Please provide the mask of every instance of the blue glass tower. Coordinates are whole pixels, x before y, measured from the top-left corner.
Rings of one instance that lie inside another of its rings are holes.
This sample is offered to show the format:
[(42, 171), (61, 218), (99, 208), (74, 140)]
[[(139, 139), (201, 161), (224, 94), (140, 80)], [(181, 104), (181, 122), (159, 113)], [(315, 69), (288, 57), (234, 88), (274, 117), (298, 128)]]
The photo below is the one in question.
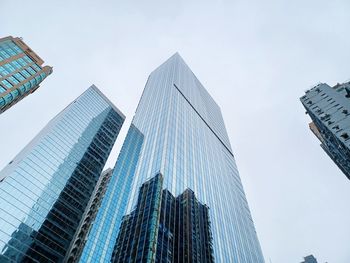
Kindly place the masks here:
[(91, 231), (81, 258), (80, 262), (93, 262), (97, 259), (101, 262), (110, 262), (123, 216), (129, 214), (137, 202), (138, 190), (142, 184), (159, 172), (164, 176), (164, 188), (168, 189), (172, 195), (177, 196), (189, 188), (195, 193), (200, 202), (208, 205), (212, 232), (214, 257), (216, 262), (264, 263), (263, 257), (232, 151), (219, 106), (215, 102), (179, 55), (177, 53), (150, 74), (127, 136), (115, 166), (111, 180)]
[(96, 184), (125, 118), (123, 114), (93, 85), (47, 124), (43, 130), (0, 172), (0, 262), (63, 262), (69, 247), (77, 230)]

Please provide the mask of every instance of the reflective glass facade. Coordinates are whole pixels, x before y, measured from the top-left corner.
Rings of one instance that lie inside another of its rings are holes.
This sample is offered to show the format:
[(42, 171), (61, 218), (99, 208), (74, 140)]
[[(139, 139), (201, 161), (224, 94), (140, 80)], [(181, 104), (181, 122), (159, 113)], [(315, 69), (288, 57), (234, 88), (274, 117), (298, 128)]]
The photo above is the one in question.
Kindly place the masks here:
[(139, 190), (138, 199), (135, 210), (128, 215), (124, 216), (113, 253), (112, 260), (113, 263), (135, 262), (155, 262), (155, 254), (157, 241), (158, 227), (162, 195), (162, 190), (163, 178), (160, 173), (153, 178), (143, 184)]
[(162, 190), (163, 184), (163, 176), (158, 174), (146, 182), (142, 185), (139, 191), (136, 207), (131, 213), (123, 217), (122, 222), (112, 256), (112, 263), (137, 262), (144, 262), (167, 263), (173, 262), (180, 263), (184, 262), (199, 263), (210, 263), (214, 262), (212, 244), (212, 238), (210, 228), (210, 222), (208, 214), (209, 210), (207, 206), (200, 203), (196, 198), (194, 192), (190, 189), (186, 189), (181, 195), (175, 198), (167, 189)]
[(100, 208), (101, 202), (105, 194), (107, 187), (112, 175), (113, 170), (109, 168), (102, 173), (97, 183), (93, 194), (91, 198), (88, 206), (85, 212), (80, 226), (75, 235), (74, 241), (71, 245), (71, 247), (67, 255), (68, 260), (67, 261), (68, 263), (75, 262), (79, 259), (85, 244), (86, 237), (90, 230), (99, 208)]
[(0, 262), (62, 262), (77, 230), (103, 168), (116, 139), (125, 117), (95, 86), (92, 86), (53, 119), (47, 125), (0, 173)]
[(90, 231), (87, 237), (86, 243), (79, 262), (95, 262), (97, 259), (101, 262), (109, 262), (111, 258), (118, 231), (122, 218), (126, 213), (126, 208), (128, 200), (128, 194), (130, 191), (133, 178), (144, 138), (143, 134), (132, 124), (130, 127), (122, 148), (117, 160), (117, 164), (114, 168), (112, 177), (110, 180), (108, 187)]
[(347, 177), (350, 180), (350, 82), (342, 84), (339, 84), (333, 87), (326, 84), (320, 84), (308, 91), (306, 93), (301, 99), (301, 101), (312, 120), (309, 127), (321, 142), (321, 146)]
[[(137, 202), (139, 187), (149, 178), (160, 171), (164, 177), (164, 188), (168, 189), (174, 196), (181, 194), (188, 188), (192, 189), (200, 201), (208, 205), (213, 239), (214, 261), (219, 262), (262, 263), (264, 261), (254, 226), (224, 124), (220, 109), (180, 56), (176, 54), (150, 74), (127, 137), (135, 136), (135, 129), (140, 137), (138, 141), (126, 139), (116, 164), (115, 170), (98, 214), (84, 250), (81, 262), (92, 262), (97, 259), (102, 262), (110, 262), (123, 216), (129, 213)], [(131, 149), (137, 145), (137, 150)], [(106, 219), (107, 215), (113, 219)]]

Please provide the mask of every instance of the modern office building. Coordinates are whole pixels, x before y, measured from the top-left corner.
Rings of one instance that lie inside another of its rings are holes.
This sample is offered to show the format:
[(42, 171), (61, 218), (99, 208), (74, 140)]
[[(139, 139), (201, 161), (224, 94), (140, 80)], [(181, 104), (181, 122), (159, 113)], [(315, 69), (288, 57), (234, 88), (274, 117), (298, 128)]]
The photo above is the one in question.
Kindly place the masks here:
[(324, 150), (346, 176), (350, 180), (350, 82), (342, 84), (337, 84), (336, 86), (332, 87), (326, 84), (320, 84), (307, 91), (305, 95), (301, 97), (301, 101), (312, 121), (309, 125), (310, 129), (321, 142), (321, 146)]
[(139, 191), (136, 207), (131, 213), (123, 217), (122, 222), (112, 256), (112, 263), (137, 262), (145, 262), (166, 263), (175, 262), (210, 263), (214, 262), (212, 243), (212, 238), (210, 228), (210, 222), (208, 213), (209, 209), (206, 205), (201, 204), (196, 198), (194, 192), (188, 188), (181, 195), (176, 198), (167, 190), (162, 190), (163, 178), (162, 174), (157, 174), (155, 177), (149, 180), (142, 185)]
[(92, 86), (49, 122), (37, 136), (0, 172), (0, 262), (63, 262), (75, 234), (77, 230), (103, 168), (116, 139), (125, 117), (95, 86)]
[(79, 259), (85, 244), (86, 238), (89, 231), (96, 216), (98, 210), (101, 204), (102, 198), (104, 197), (107, 187), (112, 175), (113, 170), (109, 168), (107, 170), (103, 171), (95, 187), (95, 189), (88, 206), (85, 211), (84, 215), (78, 230), (77, 230), (74, 238), (74, 242), (71, 243), (70, 249), (66, 257), (68, 263), (73, 262), (77, 262)]
[(48, 66), (43, 66), (44, 61), (31, 49), (25, 44), (21, 38), (9, 36), (10, 37), (0, 38), (0, 114), (28, 95), (36, 91), (43, 80), (52, 73), (52, 67)]
[(305, 257), (304, 256), (304, 261), (300, 263), (317, 263), (317, 262), (316, 258), (312, 255), (310, 255)]
[(219, 106), (215, 102), (180, 56), (177, 53), (150, 74), (127, 136), (115, 166), (112, 177), (88, 237), (80, 262), (93, 262), (97, 259), (101, 262), (110, 262), (116, 242), (119, 230), (125, 215), (130, 213), (137, 203), (138, 197), (138, 190), (144, 182), (154, 175), (159, 172), (164, 175), (163, 185), (172, 195), (177, 196), (189, 188), (195, 193), (198, 200), (210, 207), (209, 212), (213, 242), (214, 260), (218, 262), (262, 263), (264, 260), (235, 161)]

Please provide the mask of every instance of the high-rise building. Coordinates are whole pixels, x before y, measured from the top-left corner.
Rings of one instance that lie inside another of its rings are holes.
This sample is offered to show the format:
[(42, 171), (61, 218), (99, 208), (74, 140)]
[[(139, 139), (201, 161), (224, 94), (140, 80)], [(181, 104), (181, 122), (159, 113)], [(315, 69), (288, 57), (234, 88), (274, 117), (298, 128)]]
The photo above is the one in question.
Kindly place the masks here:
[(324, 150), (346, 176), (350, 179), (350, 98), (350, 82), (342, 84), (337, 84), (336, 86), (332, 87), (326, 84), (320, 84), (307, 91), (305, 95), (301, 97), (301, 101), (312, 121), (309, 125), (310, 129), (321, 142), (321, 146)]
[(304, 256), (304, 261), (300, 263), (317, 263), (317, 262), (316, 258), (312, 255), (310, 255), (305, 257)]
[(74, 242), (71, 243), (71, 247), (67, 255), (67, 263), (75, 262), (79, 259), (85, 244), (86, 237), (89, 231), (96, 216), (98, 210), (101, 204), (102, 198), (104, 197), (107, 187), (112, 175), (113, 170), (109, 168), (107, 170), (103, 171), (95, 187), (94, 193), (90, 199), (89, 205), (87, 207), (80, 225), (78, 230), (77, 230), (75, 235)]
[(196, 198), (194, 193), (191, 189), (187, 189), (180, 195), (176, 198), (166, 189), (162, 190), (163, 178), (162, 174), (157, 175), (144, 183), (140, 188), (136, 208), (129, 214), (123, 217), (122, 222), (112, 256), (112, 263), (137, 262), (144, 262), (167, 263), (173, 262), (210, 263), (214, 262), (212, 244), (212, 238), (210, 228), (210, 222), (208, 213), (209, 209), (206, 205), (201, 204)]
[(0, 262), (63, 262), (75, 234), (77, 230), (103, 168), (122, 125), (126, 117), (94, 86), (92, 86), (82, 94), (47, 124), (39, 134), (0, 172)]
[(176, 54), (150, 74), (127, 136), (115, 166), (112, 177), (89, 235), (80, 260), (82, 262), (93, 262), (97, 259), (101, 262), (110, 262), (117, 237), (124, 215), (129, 214), (137, 203), (139, 187), (151, 176), (159, 172), (164, 175), (164, 188), (168, 189), (174, 196), (178, 196), (188, 188), (192, 189), (198, 199), (209, 207), (209, 213), (213, 241), (214, 261), (219, 262), (229, 262), (260, 263), (264, 262), (262, 253), (242, 185), (219, 106), (215, 102), (180, 56)]
[(0, 38), (0, 114), (28, 95), (32, 93), (38, 89), (40, 84), (46, 77), (52, 73), (52, 67), (48, 66), (43, 66), (44, 61), (31, 49), (20, 38), (9, 36), (10, 37)]

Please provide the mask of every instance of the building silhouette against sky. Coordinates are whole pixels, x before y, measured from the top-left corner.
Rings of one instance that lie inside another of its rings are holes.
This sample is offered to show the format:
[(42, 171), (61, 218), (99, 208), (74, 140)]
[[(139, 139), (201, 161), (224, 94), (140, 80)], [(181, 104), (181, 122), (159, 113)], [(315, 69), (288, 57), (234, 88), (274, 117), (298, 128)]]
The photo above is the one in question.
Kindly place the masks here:
[(35, 138), (0, 172), (0, 262), (63, 262), (71, 243), (80, 223), (93, 191), (125, 118), (123, 114), (93, 85), (49, 122)]
[(317, 260), (313, 255), (309, 255), (309, 256), (304, 257), (304, 261), (300, 262), (303, 263), (318, 263)]
[(80, 262), (93, 262), (97, 258), (102, 262), (107, 262), (111, 260), (117, 237), (124, 216), (131, 213), (132, 209), (136, 206), (138, 198), (138, 190), (149, 177), (159, 172), (164, 175), (163, 185), (176, 197), (189, 188), (195, 193), (197, 198), (210, 207), (209, 212), (213, 241), (214, 261), (219, 262), (239, 262), (260, 263), (264, 262), (262, 253), (248, 205), (236, 165), (233, 151), (231, 147), (219, 106), (215, 102), (180, 56), (177, 53), (150, 74), (127, 136), (115, 166), (112, 177), (88, 237)]
[(321, 142), (321, 146), (329, 156), (350, 180), (350, 82), (342, 84), (337, 84), (336, 86), (332, 87), (326, 84), (320, 84), (307, 91), (305, 95), (301, 97), (301, 101), (312, 121), (309, 125), (311, 130)]
[(182, 194), (175, 198), (168, 190), (162, 190), (163, 182), (163, 176), (159, 174), (144, 183), (139, 190), (138, 199), (135, 209), (129, 214), (124, 216), (122, 222), (112, 256), (112, 263), (134, 262), (177, 263), (210, 263), (214, 262), (212, 243), (212, 237), (210, 228), (209, 209), (206, 205), (200, 203), (191, 189), (186, 189)]
[(31, 49), (25, 44), (21, 38), (9, 36), (10, 37), (0, 38), (0, 114), (15, 104), (26, 96), (38, 89), (40, 84), (46, 77), (52, 73), (52, 67), (48, 66), (43, 66), (44, 61)]

